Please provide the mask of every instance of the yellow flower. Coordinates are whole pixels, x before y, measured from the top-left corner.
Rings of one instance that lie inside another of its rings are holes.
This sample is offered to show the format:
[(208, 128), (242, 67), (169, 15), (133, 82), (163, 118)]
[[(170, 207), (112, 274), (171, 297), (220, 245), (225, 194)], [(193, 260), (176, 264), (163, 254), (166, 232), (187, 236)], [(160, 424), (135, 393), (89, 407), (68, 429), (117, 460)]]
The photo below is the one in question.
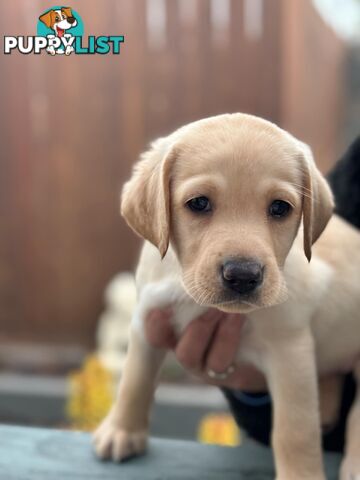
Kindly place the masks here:
[(86, 358), (81, 369), (70, 374), (68, 379), (69, 383), (69, 394), (66, 407), (67, 416), (70, 421), (72, 427), (76, 429), (91, 430), (95, 428), (107, 413), (113, 403), (115, 394), (114, 389), (114, 379), (112, 375), (102, 364), (97, 356), (94, 353)]
[(238, 446), (241, 442), (240, 432), (233, 418), (230, 414), (222, 413), (218, 414), (210, 414), (205, 416), (201, 421), (198, 430), (198, 440), (202, 443), (213, 444), (227, 446)]

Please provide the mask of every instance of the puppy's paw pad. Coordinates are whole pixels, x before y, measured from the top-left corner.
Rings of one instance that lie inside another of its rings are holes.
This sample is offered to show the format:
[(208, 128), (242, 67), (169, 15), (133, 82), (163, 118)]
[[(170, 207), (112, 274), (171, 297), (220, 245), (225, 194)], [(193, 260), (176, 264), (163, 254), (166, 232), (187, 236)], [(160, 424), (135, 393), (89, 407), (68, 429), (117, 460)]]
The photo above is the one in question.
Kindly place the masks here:
[(147, 444), (147, 433), (145, 430), (141, 431), (134, 431), (130, 432), (113, 425), (106, 423), (108, 424), (102, 424), (95, 432), (93, 436), (93, 441), (96, 454), (99, 458), (104, 460), (108, 459), (112, 459), (113, 461), (120, 462), (130, 457), (140, 455), (145, 452)]

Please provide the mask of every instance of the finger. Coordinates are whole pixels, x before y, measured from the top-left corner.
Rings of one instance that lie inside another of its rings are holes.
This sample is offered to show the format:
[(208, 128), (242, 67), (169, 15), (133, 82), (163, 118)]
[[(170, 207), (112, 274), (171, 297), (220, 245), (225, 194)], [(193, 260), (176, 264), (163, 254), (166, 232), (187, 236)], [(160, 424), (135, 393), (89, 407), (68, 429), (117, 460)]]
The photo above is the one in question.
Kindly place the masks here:
[(217, 325), (222, 315), (218, 310), (211, 309), (191, 322), (187, 327), (181, 337), (175, 350), (176, 356), (180, 363), (186, 368), (194, 370), (202, 370), (205, 354), (208, 348)]
[(239, 345), (241, 336), (242, 328), (246, 319), (245, 315), (237, 314), (228, 314), (220, 321), (217, 330), (214, 335), (206, 357), (206, 363), (205, 368), (219, 373), (224, 372), (234, 363)]
[(204, 380), (208, 383), (215, 385), (253, 393), (264, 392), (268, 389), (266, 381), (264, 375), (254, 367), (250, 365), (244, 364), (234, 366), (236, 370), (225, 379), (217, 381), (213, 379), (210, 379), (207, 375), (203, 375)]
[(175, 347), (176, 343), (176, 336), (171, 321), (172, 311), (169, 309), (164, 310), (156, 309), (149, 312), (144, 321), (145, 335), (149, 343), (155, 348), (170, 349)]

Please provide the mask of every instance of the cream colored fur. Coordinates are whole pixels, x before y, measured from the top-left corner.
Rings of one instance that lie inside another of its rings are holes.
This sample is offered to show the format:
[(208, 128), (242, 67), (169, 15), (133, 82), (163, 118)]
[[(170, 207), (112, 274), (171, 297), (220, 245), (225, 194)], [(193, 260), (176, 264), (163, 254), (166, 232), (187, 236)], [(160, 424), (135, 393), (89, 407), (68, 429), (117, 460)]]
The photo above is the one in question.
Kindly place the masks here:
[[(360, 234), (339, 218), (332, 215), (333, 203), (329, 188), (316, 167), (309, 148), (270, 122), (249, 115), (233, 114), (214, 117), (187, 125), (166, 138), (158, 140), (139, 162), (130, 181), (123, 187), (122, 212), (129, 225), (146, 240), (137, 269), (138, 304), (132, 326), (130, 346), (117, 401), (94, 437), (96, 451), (99, 456), (121, 460), (131, 455), (142, 453), (145, 448), (149, 414), (158, 372), (165, 354), (149, 346), (143, 333), (143, 319), (149, 310), (172, 304), (174, 312), (174, 326), (179, 333), (190, 321), (211, 306), (229, 312), (244, 312), (247, 318), (238, 352), (238, 362), (252, 363), (266, 375), (274, 406), (274, 421), (272, 439), (278, 480), (324, 480), (321, 451), (318, 377), (325, 377), (321, 402), (324, 423), (330, 423), (337, 412), (339, 387), (337, 375), (352, 369), (360, 381)], [(265, 266), (264, 282), (255, 298), (228, 300), (218, 277), (219, 265), (226, 257), (245, 257), (258, 258)], [(359, 394), (350, 414), (346, 453), (341, 472), (341, 480), (360, 479), (360, 401)], [(186, 208), (186, 201), (197, 195), (206, 195), (214, 203), (214, 211), (208, 216), (196, 216)], [(294, 209), (287, 218), (277, 221), (266, 216), (269, 203), (279, 198), (290, 203)]]

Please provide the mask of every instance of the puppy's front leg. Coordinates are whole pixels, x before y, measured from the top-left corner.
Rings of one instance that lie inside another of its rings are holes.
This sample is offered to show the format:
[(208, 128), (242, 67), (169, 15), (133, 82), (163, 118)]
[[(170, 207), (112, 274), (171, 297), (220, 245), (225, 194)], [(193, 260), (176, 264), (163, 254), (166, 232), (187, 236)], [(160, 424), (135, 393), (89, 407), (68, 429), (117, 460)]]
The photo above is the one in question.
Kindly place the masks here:
[(360, 360), (359, 360), (354, 371), (355, 378), (357, 383), (357, 390), (355, 399), (350, 411), (347, 421), (346, 442), (346, 454), (341, 467), (341, 471), (340, 480), (360, 480)]
[(311, 332), (306, 329), (274, 340), (269, 349), (267, 361), (267, 373), (274, 406), (273, 437), (273, 444), (277, 474), (277, 480), (325, 480), (322, 462), (320, 425), (316, 366)]
[(121, 461), (129, 457), (143, 453), (146, 449), (149, 413), (152, 402), (158, 373), (166, 352), (151, 347), (137, 330), (132, 327), (131, 331), (129, 347), (116, 401), (109, 413), (95, 432), (94, 437), (95, 452), (102, 459), (111, 458), (116, 461)]

